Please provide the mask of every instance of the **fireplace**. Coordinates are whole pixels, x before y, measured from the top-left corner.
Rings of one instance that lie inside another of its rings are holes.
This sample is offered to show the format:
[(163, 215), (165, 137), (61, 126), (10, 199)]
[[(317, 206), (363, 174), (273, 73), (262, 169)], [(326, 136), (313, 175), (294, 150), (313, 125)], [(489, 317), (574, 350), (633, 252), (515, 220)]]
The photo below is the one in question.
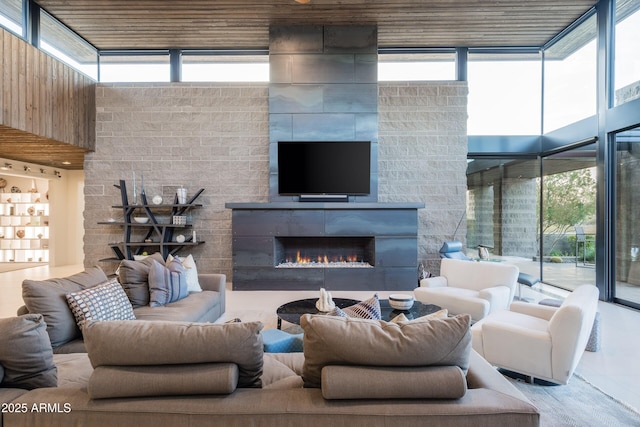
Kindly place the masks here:
[(375, 264), (375, 239), (371, 237), (277, 237), (275, 241), (274, 264), (276, 268), (373, 268)]
[(336, 203), (307, 202), (303, 203), (230, 203), (225, 205), (232, 210), (233, 290), (316, 290), (323, 288), (332, 291), (340, 290), (405, 291), (415, 289), (417, 282), (417, 210), (425, 205), (413, 203)]

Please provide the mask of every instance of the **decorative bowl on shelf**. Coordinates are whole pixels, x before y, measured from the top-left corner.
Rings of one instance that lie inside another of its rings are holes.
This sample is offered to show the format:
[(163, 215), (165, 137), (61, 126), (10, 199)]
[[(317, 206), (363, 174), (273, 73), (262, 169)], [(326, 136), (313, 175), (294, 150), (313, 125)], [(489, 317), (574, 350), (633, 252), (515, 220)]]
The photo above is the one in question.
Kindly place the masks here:
[(134, 221), (138, 223), (143, 224), (147, 223), (149, 220), (149, 218), (147, 217), (139, 216), (135, 216), (137, 217), (133, 217)]
[(410, 295), (406, 294), (390, 294), (388, 300), (389, 298), (389, 303), (391, 307), (397, 310), (409, 310), (413, 306), (414, 302), (414, 297)]

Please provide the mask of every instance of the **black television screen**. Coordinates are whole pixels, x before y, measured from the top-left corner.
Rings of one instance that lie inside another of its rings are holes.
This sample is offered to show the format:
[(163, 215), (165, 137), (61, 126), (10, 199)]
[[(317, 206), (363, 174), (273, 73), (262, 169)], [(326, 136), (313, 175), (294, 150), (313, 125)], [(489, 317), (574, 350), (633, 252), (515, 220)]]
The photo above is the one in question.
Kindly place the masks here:
[(339, 142), (325, 141), (308, 142), (294, 141), (279, 141), (278, 146), (278, 190), (280, 195), (312, 195), (316, 194), (339, 195), (368, 195), (370, 191), (370, 141), (343, 141)]

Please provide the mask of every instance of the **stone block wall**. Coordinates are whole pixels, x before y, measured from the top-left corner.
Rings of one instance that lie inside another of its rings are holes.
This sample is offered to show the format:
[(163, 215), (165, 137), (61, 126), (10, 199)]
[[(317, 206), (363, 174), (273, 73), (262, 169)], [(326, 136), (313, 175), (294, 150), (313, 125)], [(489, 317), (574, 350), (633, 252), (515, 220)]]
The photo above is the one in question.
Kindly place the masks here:
[[(112, 186), (123, 178), (131, 186), (132, 172), (136, 172), (138, 187), (143, 172), (146, 195), (161, 194), (165, 200), (172, 200), (177, 187), (184, 185), (191, 193), (199, 188), (206, 189), (198, 200), (205, 206), (192, 213), (198, 238), (206, 242), (192, 250), (200, 272), (223, 272), (232, 280), (231, 257), (231, 212), (223, 206), (228, 202), (269, 202), (269, 144), (268, 84), (172, 83), (145, 84), (99, 84), (96, 92), (97, 128), (96, 151), (87, 155), (85, 163), (84, 266), (100, 265), (109, 272), (114, 271), (118, 264), (98, 261), (113, 256), (108, 243), (123, 240), (122, 230), (115, 226), (96, 224), (111, 218), (120, 219), (121, 211), (110, 206), (120, 204), (119, 191)], [(466, 135), (467, 84), (462, 82), (379, 83), (379, 185), (378, 202), (425, 202), (427, 208), (419, 210), (418, 262), (425, 262), (428, 270), (437, 272), (439, 261), (438, 251), (443, 241), (449, 239), (465, 209), (467, 140)], [(466, 230), (464, 220), (460, 229)]]
[[(466, 82), (380, 82), (379, 87), (379, 202), (408, 202), (421, 201), (425, 203), (425, 209), (419, 210), (418, 262), (423, 262), (426, 269), (432, 273), (438, 273), (440, 262), (438, 251), (445, 240), (450, 240), (465, 211), (467, 182), (466, 176), (468, 143), (466, 130), (468, 86)], [(463, 219), (456, 237), (464, 243), (467, 223)]]
[(219, 84), (160, 83), (156, 84), (99, 84), (96, 95), (97, 131), (96, 151), (85, 157), (85, 231), (84, 246), (86, 266), (100, 264), (105, 270), (117, 268), (117, 263), (105, 263), (98, 260), (114, 256), (107, 243), (123, 241), (122, 229), (116, 226), (96, 224), (109, 218), (122, 219), (121, 211), (110, 206), (120, 204), (119, 190), (113, 187), (121, 179), (126, 179), (128, 188), (132, 187), (132, 174), (136, 173), (139, 193), (142, 173), (144, 177), (145, 192), (149, 197), (158, 194), (171, 203), (177, 187), (183, 184), (191, 195), (200, 188), (206, 189), (197, 201), (205, 207), (191, 211), (198, 238), (206, 243), (191, 249), (202, 272), (222, 272), (231, 275), (231, 213), (225, 207), (225, 202), (268, 202), (268, 90), (266, 84)]

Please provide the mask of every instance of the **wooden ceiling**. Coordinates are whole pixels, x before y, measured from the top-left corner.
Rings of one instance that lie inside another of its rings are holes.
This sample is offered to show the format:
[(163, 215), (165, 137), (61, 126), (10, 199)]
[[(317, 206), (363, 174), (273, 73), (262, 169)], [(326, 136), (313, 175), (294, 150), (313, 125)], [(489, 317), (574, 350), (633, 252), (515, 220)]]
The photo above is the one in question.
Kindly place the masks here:
[(541, 46), (579, 17), (595, 4), (596, 0), (503, 0), (499, 1), (477, 0), (312, 0), (307, 4), (300, 4), (292, 0), (184, 0), (178, 1), (146, 0), (36, 0), (39, 5), (99, 49), (138, 49), (195, 48), (211, 49), (232, 48), (268, 48), (268, 29), (270, 25), (343, 25), (374, 24), (378, 26), (379, 47), (450, 47)]
[(84, 157), (86, 150), (76, 146), (36, 135), (32, 133), (23, 131), (10, 127), (0, 125), (0, 158), (31, 163), (63, 169), (74, 170), (78, 170), (83, 169)]

